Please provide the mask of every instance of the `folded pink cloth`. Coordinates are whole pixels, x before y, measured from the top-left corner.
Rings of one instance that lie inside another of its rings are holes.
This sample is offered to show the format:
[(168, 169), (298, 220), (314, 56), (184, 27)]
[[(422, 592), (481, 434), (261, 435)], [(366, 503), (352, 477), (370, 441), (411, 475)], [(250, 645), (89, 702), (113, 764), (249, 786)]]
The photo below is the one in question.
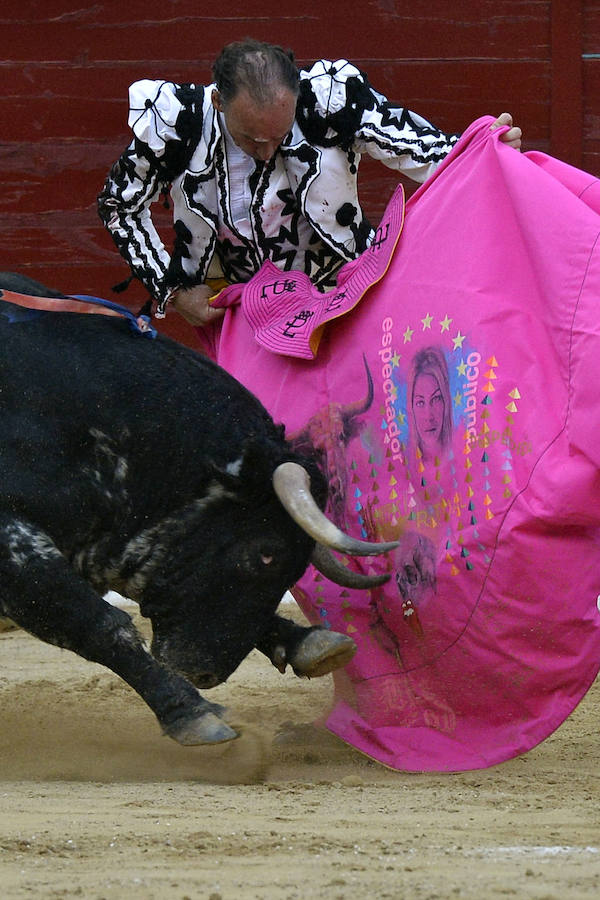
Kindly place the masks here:
[(213, 303), (214, 307), (225, 307), (241, 302), (243, 311), (258, 344), (271, 352), (307, 359), (315, 358), (325, 324), (350, 312), (359, 302), (367, 291), (382, 278), (386, 271), (402, 229), (404, 214), (404, 194), (401, 185), (386, 212), (369, 250), (342, 268), (336, 289), (323, 293), (315, 288), (309, 278), (302, 272), (283, 272), (269, 261), (265, 262), (256, 278), (246, 285), (233, 285), (221, 292)]
[[(247, 286), (231, 289), (242, 301), (228, 310), (214, 345), (218, 361), (255, 392), (300, 448), (315, 447), (331, 488), (329, 515), (356, 537), (400, 540), (400, 547), (386, 558), (369, 558), (349, 564), (366, 572), (390, 571), (391, 580), (372, 592), (341, 589), (309, 569), (294, 592), (308, 619), (351, 635), (359, 646), (355, 658), (335, 679), (335, 701), (325, 723), (330, 730), (366, 754), (395, 769), (417, 771), (463, 770), (496, 764), (534, 747), (562, 723), (595, 679), (600, 665), (600, 191), (595, 178), (540, 153), (518, 153), (500, 142), (488, 116), (472, 124), (438, 172), (407, 202), (403, 228), (403, 198), (395, 194), (378, 233), (382, 243), (342, 271), (338, 291), (319, 296), (302, 276), (265, 266)], [(340, 304), (333, 322), (331, 304), (336, 295)]]

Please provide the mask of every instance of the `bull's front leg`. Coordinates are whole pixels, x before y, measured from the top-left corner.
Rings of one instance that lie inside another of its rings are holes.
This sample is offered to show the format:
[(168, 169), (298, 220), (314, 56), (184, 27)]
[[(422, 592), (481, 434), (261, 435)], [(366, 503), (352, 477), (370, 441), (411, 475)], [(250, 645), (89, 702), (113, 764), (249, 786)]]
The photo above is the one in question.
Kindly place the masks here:
[(0, 614), (10, 617), (16, 624), (45, 642), (73, 651), (83, 658), (106, 666), (128, 683), (145, 701), (155, 714), (165, 734), (183, 744), (217, 743), (235, 738), (237, 734), (218, 715), (222, 708), (205, 700), (190, 682), (160, 665), (149, 652), (128, 614), (104, 601), (70, 566), (48, 537), (24, 522), (5, 521), (0, 524)]
[(268, 657), (276, 668), (283, 673), (289, 663), (297, 676), (312, 678), (327, 674), (347, 664), (356, 653), (356, 644), (349, 636), (317, 626), (303, 626), (281, 616), (274, 615), (268, 629), (256, 645), (257, 649)]

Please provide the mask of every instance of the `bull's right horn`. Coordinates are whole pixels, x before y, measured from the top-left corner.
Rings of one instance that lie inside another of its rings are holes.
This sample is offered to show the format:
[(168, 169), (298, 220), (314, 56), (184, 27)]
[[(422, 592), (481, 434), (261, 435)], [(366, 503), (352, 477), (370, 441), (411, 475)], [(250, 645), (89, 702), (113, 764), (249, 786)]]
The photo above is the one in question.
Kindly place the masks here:
[(377, 543), (364, 541), (351, 537), (343, 532), (327, 518), (319, 508), (310, 491), (310, 478), (307, 471), (300, 464), (289, 461), (281, 464), (275, 470), (273, 476), (273, 487), (281, 503), (295, 522), (317, 542), (337, 551), (351, 555), (362, 556), (379, 555), (394, 549), (398, 546), (398, 541)]
[(317, 542), (311, 557), (311, 562), (317, 570), (331, 581), (341, 586), (356, 589), (368, 589), (384, 585), (390, 578), (390, 573), (385, 573), (378, 575), (368, 575), (354, 571), (346, 566), (340, 561), (325, 547)]

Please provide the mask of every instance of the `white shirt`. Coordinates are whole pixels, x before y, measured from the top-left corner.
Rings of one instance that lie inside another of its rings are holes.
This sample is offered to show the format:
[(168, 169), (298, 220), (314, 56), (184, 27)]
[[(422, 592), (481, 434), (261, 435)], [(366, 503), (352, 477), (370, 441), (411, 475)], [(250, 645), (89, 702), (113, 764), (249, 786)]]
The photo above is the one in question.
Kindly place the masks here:
[[(255, 160), (236, 145), (226, 126), (224, 117), (220, 114), (220, 122), (225, 141), (229, 182), (229, 193), (231, 220), (236, 229), (245, 237), (252, 240), (253, 236), (249, 215), (249, 211), (252, 197), (249, 180), (255, 169)], [(219, 209), (219, 237), (230, 236), (229, 228), (223, 220), (221, 207)]]

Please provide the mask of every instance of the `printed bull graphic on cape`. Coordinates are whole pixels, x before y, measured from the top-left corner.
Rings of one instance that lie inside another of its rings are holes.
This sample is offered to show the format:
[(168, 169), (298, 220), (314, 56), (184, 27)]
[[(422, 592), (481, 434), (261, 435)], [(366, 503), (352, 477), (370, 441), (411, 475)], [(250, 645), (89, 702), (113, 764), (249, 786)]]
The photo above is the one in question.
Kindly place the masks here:
[(366, 390), (364, 398), (353, 402), (341, 403), (331, 402), (314, 414), (302, 429), (287, 435), (289, 441), (297, 452), (315, 456), (327, 477), (329, 489), (329, 508), (332, 519), (340, 527), (344, 527), (347, 486), (346, 456), (348, 445), (360, 432), (364, 423), (360, 417), (370, 408), (373, 401), (373, 380), (366, 366)]
[[(320, 295), (300, 272), (280, 272), (268, 262), (248, 285), (228, 287), (215, 302), (230, 309), (206, 340), (217, 361), (253, 390), (291, 437), (312, 433), (318, 421), (322, 444), (325, 429), (345, 461), (343, 478), (329, 451), (321, 456), (326, 476), (336, 482), (329, 513), (358, 538), (400, 541), (388, 556), (346, 562), (366, 574), (391, 574), (386, 585), (350, 594), (309, 568), (294, 592), (308, 619), (352, 636), (359, 650), (343, 672), (335, 672), (335, 701), (325, 723), (332, 732), (384, 764), (402, 770), (461, 770), (492, 765), (530, 749), (552, 732), (574, 708), (597, 675), (600, 662), (600, 302), (600, 191), (597, 179), (537, 152), (519, 154), (499, 142), (486, 116), (472, 125), (437, 173), (408, 201), (405, 219), (401, 190), (393, 197), (371, 248), (341, 271), (337, 290)], [(340, 433), (333, 414), (358, 403), (351, 430)]]

